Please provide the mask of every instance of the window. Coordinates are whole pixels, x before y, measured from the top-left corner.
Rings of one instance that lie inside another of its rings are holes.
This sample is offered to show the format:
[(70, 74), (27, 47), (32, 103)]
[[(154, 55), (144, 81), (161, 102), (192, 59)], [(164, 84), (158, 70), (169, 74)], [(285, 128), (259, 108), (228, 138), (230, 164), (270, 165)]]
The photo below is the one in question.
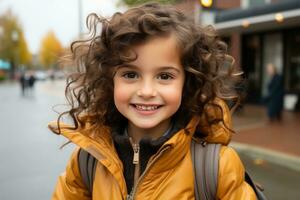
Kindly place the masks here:
[(286, 45), (286, 82), (287, 90), (290, 92), (300, 92), (300, 47), (299, 49), (300, 43), (300, 29), (296, 30), (293, 30), (288, 32), (286, 38), (287, 38)]
[(242, 0), (241, 2), (242, 8), (248, 8), (264, 5), (272, 2), (270, 1), (272, 0)]
[(247, 93), (252, 95), (247, 95), (247, 101), (253, 103), (259, 102), (261, 95), (261, 83), (262, 79), (261, 74), (261, 56), (262, 52), (261, 51), (262, 49), (260, 36), (256, 34), (252, 35), (244, 35), (242, 39), (242, 68), (245, 74), (245, 76), (247, 83)]

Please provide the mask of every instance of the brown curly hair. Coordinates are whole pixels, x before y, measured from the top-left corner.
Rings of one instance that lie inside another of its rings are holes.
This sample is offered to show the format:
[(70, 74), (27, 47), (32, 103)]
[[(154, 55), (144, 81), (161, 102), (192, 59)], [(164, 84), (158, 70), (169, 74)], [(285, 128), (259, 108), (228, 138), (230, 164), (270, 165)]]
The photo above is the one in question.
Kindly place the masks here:
[(202, 27), (197, 24), (183, 13), (171, 6), (154, 3), (148, 3), (129, 10), (123, 13), (118, 12), (108, 19), (94, 14), (90, 14), (87, 19), (87, 25), (90, 34), (89, 39), (76, 41), (71, 44), (71, 59), (77, 67), (77, 72), (70, 75), (67, 80), (67, 85), (65, 93), (67, 99), (72, 108), (61, 114), (57, 120), (58, 126), (62, 116), (68, 114), (72, 119), (74, 123), (74, 128), (83, 127), (88, 123), (95, 127), (102, 126), (115, 127), (127, 121), (119, 112), (114, 105), (113, 90), (113, 78), (116, 67), (125, 63), (133, 61), (137, 58), (136, 53), (133, 57), (129, 52), (134, 45), (142, 43), (152, 37), (158, 37), (163, 35), (174, 34), (178, 42), (181, 52), (181, 61), (185, 71), (185, 81), (181, 106), (175, 115), (178, 117), (200, 115), (208, 104), (217, 97), (226, 100), (236, 100), (240, 97), (234, 89), (235, 83), (240, 80), (239, 77), (241, 73), (234, 67), (234, 59), (226, 53), (228, 48), (225, 43), (220, 40), (212, 26)]

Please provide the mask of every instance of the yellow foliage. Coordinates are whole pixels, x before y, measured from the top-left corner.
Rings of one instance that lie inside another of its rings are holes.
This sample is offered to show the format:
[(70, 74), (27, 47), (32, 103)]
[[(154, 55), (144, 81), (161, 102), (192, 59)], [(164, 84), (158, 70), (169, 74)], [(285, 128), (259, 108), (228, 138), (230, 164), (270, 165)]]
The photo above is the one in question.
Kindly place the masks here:
[(51, 31), (46, 34), (46, 35), (42, 40), (39, 55), (41, 63), (47, 68), (54, 67), (55, 67), (59, 58), (63, 51), (63, 48), (61, 44), (55, 35), (53, 31)]
[(15, 64), (15, 65), (22, 64), (29, 65), (31, 61), (31, 54), (28, 49), (26, 39), (25, 39), (22, 27), (16, 16), (9, 10), (9, 11), (0, 16), (0, 25), (2, 29), (2, 33), (0, 39), (0, 59), (3, 59)]
[(19, 62), (22, 64), (27, 64), (27, 65), (31, 63), (32, 57), (31, 53), (29, 52), (27, 44), (24, 37), (23, 32), (20, 33), (19, 48)]

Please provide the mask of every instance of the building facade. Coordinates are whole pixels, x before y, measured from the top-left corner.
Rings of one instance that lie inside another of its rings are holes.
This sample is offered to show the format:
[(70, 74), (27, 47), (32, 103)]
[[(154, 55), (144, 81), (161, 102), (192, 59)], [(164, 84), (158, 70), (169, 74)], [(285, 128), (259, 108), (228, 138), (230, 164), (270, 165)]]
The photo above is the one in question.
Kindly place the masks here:
[(299, 97), (300, 91), (300, 0), (235, 0), (231, 1), (227, 0), (219, 0), (215, 2), (215, 18), (214, 25), (222, 36), (228, 43), (230, 48), (230, 52), (236, 59), (238, 64), (243, 70), (248, 81), (248, 102), (259, 103), (262, 97), (267, 94), (267, 84), (269, 80), (266, 70), (266, 65), (271, 62), (276, 66), (279, 73), (283, 75), (285, 92), (285, 109), (293, 109), (296, 102)]
[(278, 72), (283, 76), (285, 92), (285, 109), (292, 109), (299, 98), (300, 90), (300, 0), (213, 0), (213, 5), (209, 8), (204, 8), (201, 4), (201, 0), (183, 0), (178, 6), (195, 16), (195, 20), (204, 25), (212, 23), (229, 46), (229, 52), (236, 60), (236, 64), (244, 71), (247, 82), (247, 91), (248, 95), (247, 100), (250, 103), (260, 103), (262, 97), (267, 94), (267, 85), (269, 78), (266, 71), (266, 67), (269, 62), (276, 66)]

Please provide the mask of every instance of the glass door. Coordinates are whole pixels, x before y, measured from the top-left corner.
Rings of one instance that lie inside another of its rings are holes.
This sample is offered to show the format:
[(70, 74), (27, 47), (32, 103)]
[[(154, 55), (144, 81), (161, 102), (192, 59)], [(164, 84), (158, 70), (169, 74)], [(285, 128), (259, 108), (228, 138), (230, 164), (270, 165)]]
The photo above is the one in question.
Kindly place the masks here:
[(257, 103), (260, 101), (261, 93), (261, 74), (260, 70), (261, 62), (261, 43), (260, 38), (258, 34), (253, 34), (255, 35), (244, 35), (242, 38), (242, 57), (241, 61), (242, 65), (241, 65), (245, 75), (247, 86), (247, 102), (252, 103)]
[(268, 33), (263, 35), (263, 45), (264, 43), (263, 52), (263, 59), (262, 66), (263, 70), (262, 71), (263, 75), (262, 88), (262, 94), (263, 96), (267, 95), (267, 86), (270, 80), (270, 78), (267, 73), (266, 66), (270, 63), (274, 65), (276, 67), (277, 73), (282, 75), (283, 69), (283, 46), (282, 35), (279, 31), (275, 33)]

